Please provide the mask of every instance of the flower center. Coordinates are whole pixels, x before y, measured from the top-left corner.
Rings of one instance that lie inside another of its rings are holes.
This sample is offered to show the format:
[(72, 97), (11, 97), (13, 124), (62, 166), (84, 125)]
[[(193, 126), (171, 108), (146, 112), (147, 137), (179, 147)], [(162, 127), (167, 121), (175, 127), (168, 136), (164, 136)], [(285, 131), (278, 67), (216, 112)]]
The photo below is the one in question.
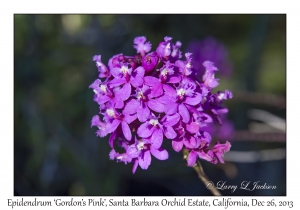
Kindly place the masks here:
[(128, 73), (128, 68), (126, 66), (122, 66), (120, 70), (121, 74), (122, 72), (124, 76)]
[(191, 68), (191, 63), (189, 61), (186, 65), (187, 68)]
[(107, 86), (105, 85), (100, 85), (100, 90), (104, 92), (106, 95), (107, 91)]
[(181, 89), (177, 90), (177, 95), (181, 97), (183, 97), (184, 96), (186, 91), (184, 90), (186, 89), (180, 88)]
[(137, 146), (137, 149), (140, 151), (144, 149), (144, 144), (145, 146), (144, 142), (139, 142)]
[(162, 70), (161, 75), (166, 76), (168, 74), (168, 70), (167, 69), (163, 69), (165, 70)]
[(109, 109), (107, 109), (106, 112), (108, 115), (108, 116), (116, 118), (115, 117), (115, 111), (111, 108)]
[(149, 122), (151, 125), (156, 126), (158, 125), (158, 120), (156, 119), (151, 119)]
[(171, 46), (171, 44), (169, 42), (166, 46), (166, 49), (170, 50)]
[(137, 94), (137, 98), (140, 99), (144, 97), (142, 90), (141, 92), (140, 90)]

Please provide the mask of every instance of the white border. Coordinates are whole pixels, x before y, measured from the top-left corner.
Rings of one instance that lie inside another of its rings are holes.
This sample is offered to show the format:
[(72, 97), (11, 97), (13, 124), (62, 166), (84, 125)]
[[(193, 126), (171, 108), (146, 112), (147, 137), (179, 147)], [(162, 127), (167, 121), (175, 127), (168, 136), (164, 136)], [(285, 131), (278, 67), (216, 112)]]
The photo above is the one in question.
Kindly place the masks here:
[[(0, 86), (1, 96), (0, 123), (2, 142), (0, 149), (1, 159), (1, 177), (0, 181), (1, 191), (1, 209), (12, 209), (7, 204), (7, 198), (13, 198), (13, 106), (13, 71), (13, 13), (20, 13), (109, 13), (193, 13), (197, 14), (204, 13), (268, 13), (287, 13), (287, 69), (289, 69), (287, 76), (287, 155), (288, 162), (287, 169), (287, 197), (256, 197), (256, 198), (265, 200), (273, 198), (277, 200), (292, 200), (299, 205), (297, 193), (300, 186), (297, 177), (299, 170), (299, 162), (296, 156), (298, 148), (299, 136), (297, 131), (299, 126), (298, 120), (299, 106), (298, 100), (299, 92), (299, 43), (299, 13), (297, 7), (296, 1), (277, 1), (271, 0), (265, 1), (261, 0), (243, 1), (238, 0), (232, 1), (157, 1), (116, 1), (84, 1), (80, 3), (69, 1), (38, 1), (28, 0), (26, 1), (3, 1), (0, 3), (1, 13), (1, 31), (0, 35), (1, 47), (1, 68), (0, 75), (1, 81)], [(41, 200), (46, 200), (53, 199), (56, 197), (42, 197)], [(254, 197), (238, 197), (237, 199), (244, 199), (248, 200)], [(159, 197), (147, 197), (147, 199), (152, 199), (157, 200)], [(208, 200), (213, 200), (215, 197), (204, 197)], [(76, 209), (88, 209), (85, 207), (76, 207)], [(238, 206), (230, 209), (240, 209)], [(26, 197), (27, 200), (33, 197)], [(105, 197), (108, 199), (114, 197)], [(181, 207), (173, 207), (178, 209)]]

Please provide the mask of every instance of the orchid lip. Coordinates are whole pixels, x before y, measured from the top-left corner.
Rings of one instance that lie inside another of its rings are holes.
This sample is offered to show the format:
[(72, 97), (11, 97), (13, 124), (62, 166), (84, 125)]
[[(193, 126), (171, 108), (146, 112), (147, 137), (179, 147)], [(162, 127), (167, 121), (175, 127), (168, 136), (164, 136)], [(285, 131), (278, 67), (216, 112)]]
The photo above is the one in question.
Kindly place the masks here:
[(152, 125), (156, 127), (158, 124), (159, 124), (157, 119), (152, 119), (148, 122)]

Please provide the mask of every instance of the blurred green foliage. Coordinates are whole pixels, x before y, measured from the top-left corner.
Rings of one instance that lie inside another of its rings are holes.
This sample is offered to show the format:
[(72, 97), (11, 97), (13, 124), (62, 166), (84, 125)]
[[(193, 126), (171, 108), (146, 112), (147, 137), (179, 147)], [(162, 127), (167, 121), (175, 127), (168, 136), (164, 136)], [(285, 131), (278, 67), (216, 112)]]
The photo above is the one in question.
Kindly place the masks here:
[[(96, 137), (94, 128), (90, 128), (90, 122), (93, 116), (98, 113), (98, 106), (93, 100), (93, 91), (87, 87), (96, 79), (98, 72), (91, 57), (100, 53), (105, 64), (114, 54), (121, 53), (128, 55), (134, 54), (133, 39), (137, 36), (145, 36), (152, 42), (153, 50), (166, 35), (182, 42), (184, 49), (190, 41), (212, 36), (226, 45), (234, 68), (230, 78), (221, 78), (219, 90), (229, 89), (233, 91), (249, 91), (286, 97), (286, 15), (115, 15), (77, 15), (73, 14), (57, 15), (41, 15), (15, 14), (14, 19), (14, 183), (15, 195), (211, 195), (191, 168), (186, 167), (181, 154), (170, 152), (170, 159), (166, 161), (153, 160), (149, 169), (145, 172), (139, 168), (135, 176), (131, 174), (132, 165), (126, 165), (109, 160), (108, 156), (110, 149), (106, 139)], [(269, 180), (268, 177), (273, 176), (272, 183), (279, 187), (276, 191), (256, 191), (252, 192), (238, 191), (232, 194), (230, 191), (221, 193), (229, 195), (285, 195), (285, 176), (286, 162), (280, 161), (249, 164), (234, 164), (238, 174), (236, 178), (228, 178), (220, 166), (203, 163), (205, 171), (213, 181), (222, 180), (238, 184), (243, 180)], [(285, 119), (285, 109), (261, 105), (259, 100), (251, 104), (234, 98), (226, 104), (230, 109), (229, 117), (234, 123), (236, 128), (247, 130), (249, 121), (245, 113), (251, 108), (260, 108), (271, 112)], [(232, 150), (240, 150), (270, 148), (285, 148), (285, 143), (232, 142)], [(280, 168), (281, 172), (274, 176)]]

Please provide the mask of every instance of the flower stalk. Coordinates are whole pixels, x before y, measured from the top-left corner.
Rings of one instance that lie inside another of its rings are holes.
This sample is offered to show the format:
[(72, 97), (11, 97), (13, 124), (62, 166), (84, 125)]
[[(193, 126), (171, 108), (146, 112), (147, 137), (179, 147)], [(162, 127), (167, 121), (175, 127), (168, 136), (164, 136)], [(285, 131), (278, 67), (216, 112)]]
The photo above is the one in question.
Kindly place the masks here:
[[(206, 188), (210, 190), (211, 193), (215, 196), (222, 196), (222, 195), (218, 189), (212, 183), (208, 177), (205, 173), (203, 169), (202, 165), (198, 159), (196, 163), (193, 167), (193, 168), (197, 174), (199, 178), (204, 184)], [(187, 150), (183, 150), (184, 155), (184, 159), (187, 159), (188, 153), (188, 151)]]

